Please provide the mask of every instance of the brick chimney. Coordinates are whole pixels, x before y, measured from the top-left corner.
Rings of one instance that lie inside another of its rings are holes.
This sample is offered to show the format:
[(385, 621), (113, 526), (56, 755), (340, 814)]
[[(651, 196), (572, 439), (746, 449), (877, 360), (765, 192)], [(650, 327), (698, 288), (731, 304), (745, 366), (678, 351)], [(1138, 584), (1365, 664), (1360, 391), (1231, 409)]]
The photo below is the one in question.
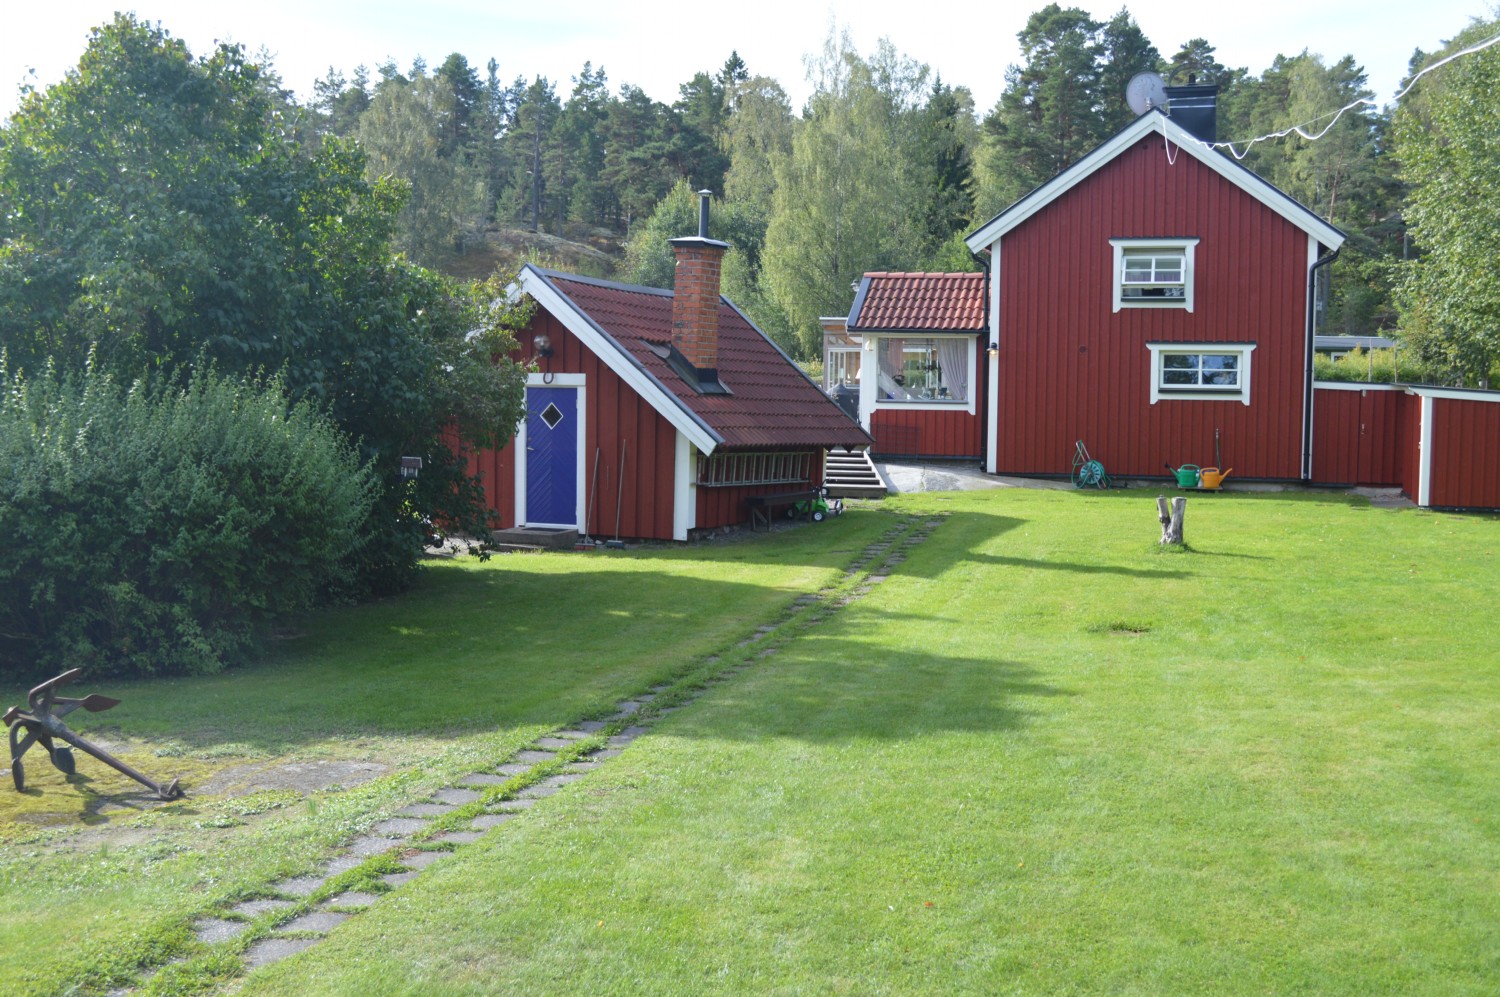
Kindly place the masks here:
[(669, 240), (676, 257), (673, 306), (672, 345), (697, 372), (701, 383), (717, 383), (718, 337), (718, 312), (721, 288), (721, 271), (723, 256), (729, 245), (725, 242), (709, 239), (707, 235), (710, 190), (702, 190), (701, 195), (698, 236)]

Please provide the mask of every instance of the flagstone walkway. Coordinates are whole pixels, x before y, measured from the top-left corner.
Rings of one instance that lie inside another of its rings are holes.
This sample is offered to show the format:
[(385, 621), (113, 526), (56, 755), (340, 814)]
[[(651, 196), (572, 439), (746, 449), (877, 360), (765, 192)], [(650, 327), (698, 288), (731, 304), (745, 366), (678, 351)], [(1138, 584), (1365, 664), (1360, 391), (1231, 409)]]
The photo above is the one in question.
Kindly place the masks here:
[[(475, 772), (378, 822), (316, 873), (270, 884), (271, 897), (242, 902), (193, 925), (196, 938), (207, 945), (242, 945), (245, 972), (312, 948), (338, 926), (418, 878), (426, 867), (440, 862), (606, 763), (642, 735), (660, 718), (684, 706), (703, 691), (701, 687), (684, 694), (669, 682), (619, 702), (611, 716), (579, 723), (540, 738), (496, 768)], [(825, 592), (800, 595), (782, 622), (761, 626), (737, 645), (740, 655), (727, 655), (714, 681), (724, 681), (751, 662), (771, 655), (805, 623), (817, 622), (868, 594), (888, 577), (942, 522), (941, 516), (923, 520), (908, 516), (863, 550), (845, 571), (845, 583)], [(397, 870), (378, 877), (385, 893), (335, 890), (332, 881), (376, 858), (390, 856)], [(129, 986), (111, 993), (135, 993)], [(247, 932), (256, 937), (245, 945)]]

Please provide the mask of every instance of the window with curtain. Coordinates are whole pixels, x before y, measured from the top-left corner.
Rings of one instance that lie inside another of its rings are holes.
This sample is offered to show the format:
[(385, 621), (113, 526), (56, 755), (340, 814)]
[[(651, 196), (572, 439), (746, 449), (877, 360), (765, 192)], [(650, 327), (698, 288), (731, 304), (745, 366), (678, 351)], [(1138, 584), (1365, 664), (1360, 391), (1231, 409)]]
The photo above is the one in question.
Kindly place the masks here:
[(926, 338), (880, 337), (875, 350), (879, 368), (877, 401), (929, 403), (966, 403), (969, 397), (971, 341), (968, 337), (934, 337)]

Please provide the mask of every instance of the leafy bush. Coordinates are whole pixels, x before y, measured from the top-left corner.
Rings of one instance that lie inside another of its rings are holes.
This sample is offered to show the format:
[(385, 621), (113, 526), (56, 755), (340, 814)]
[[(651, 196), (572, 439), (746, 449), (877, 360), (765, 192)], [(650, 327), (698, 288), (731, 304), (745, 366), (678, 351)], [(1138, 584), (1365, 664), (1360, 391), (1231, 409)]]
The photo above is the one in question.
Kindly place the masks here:
[(271, 621), (312, 604), (347, 572), (347, 558), (374, 503), (379, 486), (336, 427), (307, 405), (291, 405), (276, 379), (241, 382), (200, 371), (182, 388), (153, 388), (138, 380), (127, 389), (92, 364), (79, 376), (62, 378), (49, 366), (31, 380), (9, 371), (0, 353), (0, 528), (7, 554), (0, 562), (0, 670), (32, 674), (81, 665), (109, 673), (212, 672), (244, 656)]
[(1316, 380), (1341, 382), (1426, 384), (1447, 383), (1445, 378), (1422, 362), (1408, 350), (1376, 349), (1370, 351), (1356, 347), (1338, 360), (1319, 353), (1314, 360), (1314, 375)]

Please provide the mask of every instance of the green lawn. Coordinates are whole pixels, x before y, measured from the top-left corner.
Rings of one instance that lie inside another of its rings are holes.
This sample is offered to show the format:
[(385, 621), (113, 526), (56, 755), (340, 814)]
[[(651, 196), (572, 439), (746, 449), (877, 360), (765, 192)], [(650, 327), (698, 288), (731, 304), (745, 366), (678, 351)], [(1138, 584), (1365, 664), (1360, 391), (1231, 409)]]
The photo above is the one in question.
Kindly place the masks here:
[[(543, 732), (581, 720), (689, 668), (784, 614), (796, 596), (837, 581), (842, 566), (888, 523), (882, 516), (850, 517), (819, 527), (740, 542), (598, 554), (518, 555), (435, 564), (418, 590), (399, 599), (330, 613), (307, 622), (265, 666), (214, 677), (130, 683), (83, 680), (68, 690), (104, 692), (123, 701), (110, 713), (70, 715), (77, 730), (119, 748), (124, 759), (155, 779), (181, 775), (188, 799), (153, 811), (98, 812), (104, 797), (136, 785), (79, 753), (80, 783), (67, 785), (37, 748), (27, 755), (28, 791), (23, 795), (0, 783), (0, 993), (61, 991), (70, 982), (121, 979), (140, 962), (194, 950), (189, 929), (196, 915), (260, 893), (274, 880), (306, 871), (376, 820), (481, 766), (496, 764)], [(226, 800), (198, 789), (232, 766), (323, 760), (377, 761), (392, 766), (391, 774), (356, 789), (318, 793), (306, 799), (284, 791)], [(0, 686), (2, 704), (24, 703), (24, 688)]]
[[(1296, 495), (1199, 496), (1188, 501), (1188, 552), (1157, 551), (1154, 494), (1005, 491), (908, 497), (768, 541), (605, 559), (546, 556), (438, 572), (422, 594), (320, 623), (274, 670), (170, 687), (263, 704), (223, 738), (266, 752), (350, 752), (345, 737), (439, 761), (473, 743), (498, 753), (534, 728), (573, 720), (622, 692), (672, 676), (784, 611), (794, 593), (832, 583), (838, 565), (906, 511), (944, 521), (883, 584), (818, 623), (794, 622), (788, 639), (656, 726), (617, 759), (429, 870), (304, 953), (244, 979), (248, 993), (452, 992), (1493, 993), (1500, 971), (1500, 662), (1493, 644), (1500, 589), (1500, 523)], [(591, 587), (576, 612), (606, 604), (634, 615), (620, 665), (592, 626), (546, 643), (537, 622), (513, 712), (465, 711), (436, 745), (417, 736), (442, 711), (435, 702), (404, 722), (368, 706), (320, 714), (318, 738), (288, 730), (287, 684), (332, 689), (371, 668), (390, 684), (412, 669), (428, 677), (448, 655), (483, 670), (484, 651), (463, 652), (490, 589), (505, 590), (488, 630), (509, 637), (568, 587)], [(326, 849), (331, 806), (354, 806), (355, 791), (293, 821)], [(446, 634), (434, 656), (411, 652), (397, 617)], [(176, 735), (188, 753), (213, 755), (215, 722)], [(212, 851), (156, 860), (220, 876)], [(170, 710), (134, 713), (133, 725), (166, 738)], [(401, 772), (379, 783), (393, 802), (422, 788)], [(67, 893), (28, 884), (12, 911)], [(38, 931), (0, 928), (5, 956)], [(246, 890), (268, 863), (259, 857), (234, 874)], [(183, 923), (185, 907), (161, 904), (157, 924)], [(120, 848), (108, 860), (147, 866), (137, 849)], [(673, 663), (652, 657), (652, 643), (684, 649)], [(6, 897), (22, 882), (7, 846)], [(604, 661), (573, 664), (583, 638)], [(121, 699), (157, 697), (161, 684), (127, 690)]]
[(873, 593), (670, 719), (605, 770), (429, 874), (396, 903), (369, 912), (312, 952), (250, 979), (251, 993), (448, 990), (527, 992), (1420, 992), (1489, 993), (1500, 976), (1500, 779), (1495, 768), (1500, 682), (1489, 624), (1500, 597), (1496, 523), (1285, 497), (1213, 497), (1189, 503), (1190, 554), (1158, 554), (1149, 496), (995, 492), (908, 499), (906, 506), (950, 513), (933, 538)]

